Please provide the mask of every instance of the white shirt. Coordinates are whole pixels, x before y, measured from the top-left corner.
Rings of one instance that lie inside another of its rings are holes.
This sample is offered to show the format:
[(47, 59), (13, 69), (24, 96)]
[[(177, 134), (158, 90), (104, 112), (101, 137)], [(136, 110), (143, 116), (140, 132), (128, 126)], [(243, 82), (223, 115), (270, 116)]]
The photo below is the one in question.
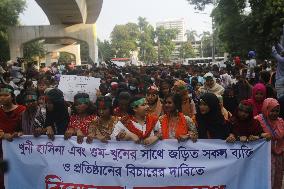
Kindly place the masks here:
[[(125, 131), (127, 132), (125, 133), (131, 133), (122, 123), (120, 120), (115, 126), (112, 133), (110, 137), (111, 137), (111, 140), (116, 140), (117, 135), (124, 130)], [(136, 128), (143, 132), (144, 135), (146, 131), (146, 124), (142, 125), (139, 123), (137, 123), (133, 121), (132, 122), (135, 127)], [(159, 121), (158, 120), (154, 128), (151, 132), (150, 136), (154, 136), (154, 131), (157, 132), (155, 131), (159, 132), (161, 130), (161, 126)]]

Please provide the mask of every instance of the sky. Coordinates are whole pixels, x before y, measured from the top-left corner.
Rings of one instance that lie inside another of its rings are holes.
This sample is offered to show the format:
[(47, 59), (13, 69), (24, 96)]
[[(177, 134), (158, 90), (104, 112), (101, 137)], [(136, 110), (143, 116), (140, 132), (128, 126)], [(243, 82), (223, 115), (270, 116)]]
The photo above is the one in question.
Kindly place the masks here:
[[(157, 22), (167, 20), (185, 18), (186, 28), (192, 30), (196, 30), (199, 34), (205, 31), (211, 31), (212, 25), (210, 15), (212, 8), (210, 6), (202, 12), (195, 10), (193, 6), (188, 4), (187, 0), (104, 0), (103, 7), (100, 15), (97, 21), (97, 30), (99, 39), (103, 40), (107, 39), (108, 40), (113, 29), (115, 25), (124, 24), (131, 22), (137, 22), (137, 18), (140, 16), (146, 18), (149, 23), (155, 26)], [(20, 16), (20, 20), (22, 25), (48, 25), (49, 23), (47, 17), (41, 9), (34, 0), (27, 0), (27, 5), (26, 10)]]

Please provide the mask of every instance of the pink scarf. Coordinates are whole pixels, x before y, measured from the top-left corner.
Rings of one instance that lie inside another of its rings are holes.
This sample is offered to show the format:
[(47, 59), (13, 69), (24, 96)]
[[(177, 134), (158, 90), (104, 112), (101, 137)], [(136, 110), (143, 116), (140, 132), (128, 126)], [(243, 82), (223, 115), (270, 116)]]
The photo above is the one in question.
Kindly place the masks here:
[[(256, 116), (261, 113), (264, 99), (266, 98), (266, 89), (265, 85), (262, 84), (262, 83), (258, 83), (253, 87), (252, 91), (252, 95), (251, 99), (248, 100), (253, 104), (253, 116)], [(257, 102), (255, 98), (256, 94), (258, 91), (262, 92), (264, 95), (263, 101), (261, 102)]]
[(272, 151), (277, 154), (281, 154), (283, 150), (284, 144), (284, 138), (283, 140), (284, 134), (284, 123), (283, 119), (278, 117), (276, 120), (273, 120), (269, 119), (269, 114), (272, 110), (274, 108), (278, 106), (279, 106), (279, 104), (277, 100), (272, 98), (268, 98), (264, 100), (262, 110), (262, 115), (260, 115), (256, 116), (256, 118), (260, 123), (262, 127), (264, 132), (269, 133), (272, 135)]

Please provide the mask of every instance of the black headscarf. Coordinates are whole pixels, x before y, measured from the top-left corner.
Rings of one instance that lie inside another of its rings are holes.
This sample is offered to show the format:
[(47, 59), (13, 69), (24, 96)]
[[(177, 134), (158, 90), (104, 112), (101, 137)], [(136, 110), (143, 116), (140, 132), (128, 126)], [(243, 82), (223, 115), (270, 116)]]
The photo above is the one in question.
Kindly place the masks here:
[(65, 103), (62, 91), (61, 91), (58, 89), (51, 89), (47, 94), (47, 98), (52, 102), (54, 106), (53, 111), (47, 111), (46, 120), (46, 127), (48, 126), (52, 126), (54, 130), (57, 135), (64, 135), (68, 125), (69, 121), (69, 117), (68, 108), (66, 104)]
[(198, 106), (197, 110), (197, 114), (196, 119), (197, 120), (199, 137), (201, 139), (208, 139), (209, 135), (211, 139), (226, 139), (229, 134), (229, 129), (225, 122), (225, 120), (222, 114), (220, 104), (219, 106), (219, 101), (216, 95), (211, 93), (206, 93), (200, 97), (200, 102), (202, 101), (206, 104), (207, 104), (209, 108), (209, 112), (205, 114), (201, 114)]

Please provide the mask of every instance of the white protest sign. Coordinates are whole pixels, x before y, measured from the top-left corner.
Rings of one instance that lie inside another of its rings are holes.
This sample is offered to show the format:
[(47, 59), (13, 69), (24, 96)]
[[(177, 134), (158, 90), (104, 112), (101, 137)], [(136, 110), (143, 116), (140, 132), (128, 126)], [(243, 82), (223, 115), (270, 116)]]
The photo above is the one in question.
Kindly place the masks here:
[(58, 88), (63, 92), (65, 100), (73, 102), (74, 101), (74, 97), (77, 93), (82, 92), (86, 93), (90, 95), (90, 100), (95, 101), (96, 99), (96, 90), (99, 90), (100, 82), (100, 78), (89, 77), (72, 75), (62, 75), (60, 78), (60, 80)]

